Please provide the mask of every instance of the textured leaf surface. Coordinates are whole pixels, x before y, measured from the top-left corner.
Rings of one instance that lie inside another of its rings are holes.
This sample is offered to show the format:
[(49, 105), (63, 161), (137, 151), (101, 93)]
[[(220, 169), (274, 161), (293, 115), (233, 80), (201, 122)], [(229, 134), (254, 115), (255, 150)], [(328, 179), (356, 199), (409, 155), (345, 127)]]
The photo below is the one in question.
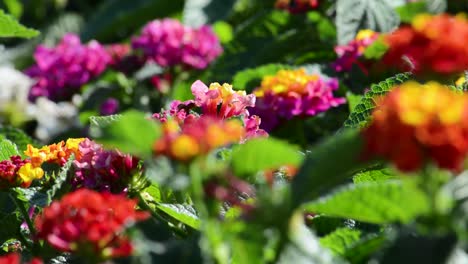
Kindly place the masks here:
[(0, 10), (0, 37), (14, 37), (31, 38), (37, 36), (39, 33), (39, 31), (32, 29), (26, 27), (22, 25), (12, 16), (7, 14), (2, 10)]
[(61, 189), (69, 186), (64, 186), (64, 183), (66, 183), (68, 175), (69, 172), (74, 160), (75, 159), (73, 155), (72, 155), (64, 165), (63, 165), (58, 174), (55, 178), (55, 182), (49, 190), (47, 190), (47, 204), (50, 204), (54, 198), (56, 198)]
[(173, 218), (197, 230), (200, 226), (200, 221), (193, 207), (189, 205), (177, 204), (159, 204), (155, 207), (162, 211)]
[(362, 127), (366, 125), (369, 120), (372, 111), (376, 106), (375, 101), (376, 97), (385, 95), (395, 86), (400, 84), (410, 79), (411, 73), (403, 73), (387, 79), (377, 84), (373, 84), (368, 92), (364, 96), (359, 103), (350, 114), (350, 115), (343, 125), (346, 127)]
[(390, 0), (338, 0), (336, 10), (337, 14), (336, 19), (336, 23), (338, 35), (338, 44), (345, 44), (354, 39), (357, 33), (361, 29), (371, 29), (380, 32), (388, 32), (399, 25), (399, 17), (389, 4)]
[(365, 222), (379, 224), (392, 223), (396, 222), (407, 223), (415, 218), (428, 212), (430, 210), (426, 195), (412, 185), (394, 181), (353, 185), (352, 184), (345, 187), (328, 196), (307, 204), (303, 206), (308, 212), (321, 213), (331, 216), (349, 218)]
[(360, 183), (375, 182), (386, 181), (395, 178), (395, 174), (389, 169), (379, 169), (377, 170), (370, 170), (362, 172), (360, 172), (353, 176), (353, 182), (356, 184)]
[(28, 144), (31, 144), (37, 146), (39, 142), (37, 142), (29, 136), (23, 131), (17, 128), (6, 126), (2, 126), (4, 127), (0, 127), (0, 135), (4, 136), (7, 139), (13, 142), (17, 147), (21, 155), (25, 155), (23, 153), (26, 149)]
[(1, 139), (0, 142), (0, 161), (9, 160), (11, 156), (18, 155), (19, 155), (19, 152), (16, 145), (12, 142), (9, 140), (5, 139)]
[(320, 238), (320, 244), (324, 247), (329, 248), (333, 252), (338, 255), (343, 255), (349, 247), (355, 243), (360, 239), (361, 235), (361, 231), (348, 228), (339, 228), (330, 234), (324, 237)]
[(230, 12), (236, 0), (225, 0), (221, 1), (217, 0), (187, 0), (184, 7), (183, 14), (183, 20), (184, 24), (189, 25), (193, 27), (197, 27), (201, 26), (205, 24), (210, 24), (218, 20), (223, 20)]

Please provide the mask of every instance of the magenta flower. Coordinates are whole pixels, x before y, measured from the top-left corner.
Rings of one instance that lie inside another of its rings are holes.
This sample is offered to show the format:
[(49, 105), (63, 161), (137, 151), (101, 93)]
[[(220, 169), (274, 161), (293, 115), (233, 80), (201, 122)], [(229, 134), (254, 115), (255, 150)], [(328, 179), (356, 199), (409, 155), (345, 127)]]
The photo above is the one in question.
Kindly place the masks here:
[(164, 67), (169, 67), (179, 65), (183, 65), (191, 68), (200, 69), (204, 69), (215, 59), (222, 53), (222, 48), (218, 39), (210, 27), (204, 26), (198, 29), (193, 29), (182, 25), (179, 21), (172, 19), (164, 19), (151, 21), (143, 28), (140, 36), (133, 38), (132, 45), (133, 49), (141, 50), (146, 60), (154, 61)]
[(119, 102), (117, 99), (113, 98), (109, 98), (103, 102), (100, 107), (100, 114), (105, 116), (110, 115), (117, 113), (117, 112), (119, 108)]
[(127, 191), (128, 182), (131, 178), (133, 173), (137, 170), (138, 161), (139, 160), (129, 155), (125, 155), (117, 151), (104, 150), (102, 146), (88, 139), (86, 139), (79, 143), (79, 147), (80, 157), (74, 161), (75, 174), (71, 182), (74, 189), (85, 188), (100, 191), (106, 191), (114, 193), (121, 193)]
[(256, 89), (254, 93), (257, 97), (257, 102), (254, 108), (250, 109), (253, 114), (260, 116), (262, 122), (260, 127), (269, 132), (279, 125), (282, 121), (291, 119), (294, 117), (300, 117), (313, 116), (344, 103), (346, 99), (334, 97), (333, 92), (338, 89), (338, 80), (334, 78), (327, 80), (318, 75), (309, 75), (302, 69), (296, 70), (280, 70), (276, 75), (264, 77), (261, 86)]
[(34, 56), (36, 64), (25, 71), (29, 76), (37, 79), (37, 81), (30, 90), (29, 97), (30, 101), (35, 101), (39, 97), (44, 96), (54, 101), (60, 101), (70, 99), (72, 95), (78, 92), (82, 85), (86, 83), (103, 72), (112, 58), (106, 51), (97, 41), (92, 41), (85, 45), (81, 44), (79, 37), (73, 34), (66, 34), (55, 48), (50, 48), (40, 45), (36, 49)]
[(356, 38), (346, 45), (340, 45), (335, 47), (335, 51), (339, 58), (331, 66), (338, 72), (349, 71), (355, 63), (356, 64), (361, 67), (363, 67), (359, 64), (358, 59), (363, 55), (366, 48), (377, 40), (379, 34), (373, 31), (369, 30), (362, 30), (357, 34)]

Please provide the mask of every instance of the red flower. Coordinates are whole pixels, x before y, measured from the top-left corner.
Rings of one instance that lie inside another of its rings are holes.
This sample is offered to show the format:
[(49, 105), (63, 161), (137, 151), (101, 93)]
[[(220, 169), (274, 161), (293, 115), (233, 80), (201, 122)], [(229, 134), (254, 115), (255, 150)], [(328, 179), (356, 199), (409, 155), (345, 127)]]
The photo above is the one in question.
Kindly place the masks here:
[(35, 220), (35, 225), (37, 229), (37, 238), (46, 240), (51, 245), (58, 250), (101, 259), (106, 259), (112, 257), (129, 256), (132, 252), (132, 246), (129, 240), (123, 233), (128, 225), (134, 222), (146, 219), (149, 215), (145, 212), (137, 212), (135, 209), (136, 201), (128, 199), (120, 195), (115, 195), (108, 193), (100, 193), (86, 189), (80, 189), (80, 190), (67, 194), (59, 201), (53, 202), (49, 207), (45, 208), (42, 214), (37, 216)]
[(317, 0), (277, 0), (275, 4), (275, 8), (287, 10), (292, 13), (301, 13), (306, 12), (312, 9), (316, 9), (319, 5), (319, 1)]
[[(21, 262), (21, 255), (20, 255), (17, 253), (11, 253), (9, 254), (4, 256), (0, 256), (0, 264), (20, 264)], [(43, 262), (41, 259), (37, 258), (33, 258), (31, 261), (27, 262), (22, 262), (25, 264), (42, 264)]]
[(452, 75), (461, 73), (468, 68), (468, 46), (464, 44), (468, 38), (468, 22), (465, 18), (459, 17), (455, 17), (445, 14), (435, 16), (429, 15), (420, 15), (416, 17), (410, 26), (404, 26), (392, 33), (385, 36), (384, 40), (387, 44), (389, 49), (383, 59), (384, 63), (400, 70), (408, 70), (408, 65), (405, 65), (403, 58), (407, 58), (414, 66), (413, 70), (415, 74), (424, 75)]

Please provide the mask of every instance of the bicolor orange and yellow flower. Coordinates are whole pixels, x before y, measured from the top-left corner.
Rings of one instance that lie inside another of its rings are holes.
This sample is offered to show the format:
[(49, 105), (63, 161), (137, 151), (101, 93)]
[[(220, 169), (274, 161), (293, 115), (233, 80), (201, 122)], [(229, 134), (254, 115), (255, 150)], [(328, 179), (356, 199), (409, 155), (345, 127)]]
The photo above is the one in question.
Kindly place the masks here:
[(468, 152), (468, 95), (456, 92), (436, 82), (430, 82), (426, 84), (421, 84), (414, 82), (407, 82), (391, 91), (388, 95), (378, 101), (378, 106), (372, 115), (373, 120), (370, 126), (364, 130), (364, 136), (366, 140), (366, 155), (374, 155), (386, 158), (394, 162), (399, 169), (406, 171), (411, 171), (421, 168), (426, 160), (430, 160), (436, 163), (439, 167), (454, 170), (459, 170)]

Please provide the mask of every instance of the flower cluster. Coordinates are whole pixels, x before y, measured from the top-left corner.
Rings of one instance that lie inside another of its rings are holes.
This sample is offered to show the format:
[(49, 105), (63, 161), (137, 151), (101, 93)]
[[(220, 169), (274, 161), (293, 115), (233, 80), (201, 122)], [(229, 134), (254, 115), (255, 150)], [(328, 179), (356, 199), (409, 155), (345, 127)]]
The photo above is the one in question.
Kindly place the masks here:
[(136, 171), (138, 164), (138, 159), (129, 155), (122, 154), (118, 151), (104, 150), (102, 146), (88, 139), (85, 139), (79, 143), (78, 148), (79, 156), (73, 163), (75, 170), (75, 174), (71, 181), (71, 183), (74, 189), (85, 188), (114, 193), (120, 193), (125, 192), (129, 181), (132, 175)]
[(60, 201), (55, 201), (49, 206), (45, 208), (42, 213), (35, 218), (35, 226), (37, 230), (37, 238), (42, 239), (58, 250), (66, 252), (71, 252), (100, 260), (104, 260), (113, 257), (129, 256), (132, 251), (132, 246), (129, 240), (124, 233), (125, 229), (129, 224), (146, 219), (149, 215), (144, 212), (135, 211), (136, 201), (128, 199), (120, 195), (115, 195), (108, 193), (100, 193), (90, 190), (82, 189), (65, 195)]
[(0, 189), (12, 187), (16, 187), (20, 186), (26, 188), (30, 186), (33, 180), (43, 178), (44, 173), (41, 167), (35, 166), (28, 160), (24, 160), (19, 156), (12, 156), (9, 160), (5, 160), (0, 162)]
[(166, 155), (177, 160), (184, 161), (189, 161), (199, 155), (207, 154), (211, 150), (234, 143), (238, 143), (245, 135), (245, 130), (238, 120), (223, 120), (207, 116), (203, 116), (188, 122), (186, 121), (181, 127), (173, 120), (169, 120), (163, 124), (164, 136), (155, 142), (154, 149), (156, 155)]
[(316, 9), (319, 5), (319, 1), (317, 0), (277, 0), (275, 3), (275, 8), (287, 10), (292, 13), (301, 13), (306, 12), (312, 9)]
[(338, 81), (335, 79), (326, 80), (322, 77), (316, 74), (310, 75), (306, 73), (304, 69), (296, 70), (280, 70), (276, 75), (264, 77), (262, 81), (261, 86), (255, 89), (254, 93), (257, 97), (257, 101), (256, 106), (250, 110), (262, 119), (262, 128), (268, 131), (270, 131), (280, 124), (281, 119), (290, 119), (294, 117), (312, 116), (325, 111), (332, 107), (335, 107), (345, 102), (345, 98), (335, 98), (332, 92), (338, 88)]
[(372, 124), (362, 132), (366, 141), (366, 157), (378, 156), (386, 158), (394, 162), (399, 169), (405, 171), (412, 171), (421, 168), (426, 160), (433, 160), (439, 167), (454, 170), (459, 170), (468, 151), (468, 96), (450, 90), (446, 87), (434, 82), (430, 82), (424, 85), (414, 82), (407, 82), (394, 89), (378, 103), (378, 107), (372, 114), (373, 120)]
[(43, 96), (55, 101), (68, 100), (79, 90), (81, 86), (104, 71), (111, 59), (110, 55), (106, 52), (105, 48), (96, 41), (92, 41), (86, 45), (81, 44), (79, 37), (73, 34), (67, 34), (55, 48), (49, 48), (41, 45), (37, 47), (33, 57), (37, 63), (25, 71), (29, 76), (37, 79), (37, 81), (32, 87), (29, 93), (29, 99), (34, 101), (39, 97)]
[(35, 166), (39, 166), (45, 162), (52, 163), (56, 163), (61, 166), (65, 164), (71, 155), (74, 154), (76, 159), (80, 158), (81, 154), (79, 151), (78, 146), (85, 138), (71, 138), (66, 141), (67, 142), (63, 141), (49, 145), (44, 146), (40, 148), (36, 148), (28, 143), (26, 152), (24, 152), (26, 156), (30, 157), (31, 163)]
[(203, 26), (198, 29), (193, 29), (182, 25), (179, 21), (171, 19), (164, 19), (162, 20), (156, 20), (149, 23), (143, 28), (140, 36), (133, 38), (132, 43), (132, 47), (137, 50), (141, 50), (147, 60), (154, 61), (163, 67), (181, 65), (197, 69), (204, 69), (215, 59), (222, 53), (222, 48), (217, 37), (209, 26)]
[(356, 64), (362, 68), (358, 60), (364, 53), (365, 49), (370, 45), (376, 41), (379, 36), (379, 34), (371, 30), (366, 29), (359, 31), (354, 40), (346, 45), (340, 45), (335, 47), (335, 51), (339, 58), (331, 66), (338, 72), (347, 71), (351, 70), (352, 66)]
[(459, 16), (455, 17), (445, 14), (440, 15), (420, 15), (415, 18), (410, 26), (403, 26), (394, 32), (385, 36), (384, 40), (388, 46), (388, 50), (383, 59), (384, 63), (402, 70), (407, 70), (408, 66), (402, 63), (402, 58), (407, 58), (413, 65), (415, 74), (430, 75), (430, 74), (445, 75), (450, 75), (459, 74), (468, 68), (468, 48), (464, 43), (468, 36), (468, 23), (467, 19)]

